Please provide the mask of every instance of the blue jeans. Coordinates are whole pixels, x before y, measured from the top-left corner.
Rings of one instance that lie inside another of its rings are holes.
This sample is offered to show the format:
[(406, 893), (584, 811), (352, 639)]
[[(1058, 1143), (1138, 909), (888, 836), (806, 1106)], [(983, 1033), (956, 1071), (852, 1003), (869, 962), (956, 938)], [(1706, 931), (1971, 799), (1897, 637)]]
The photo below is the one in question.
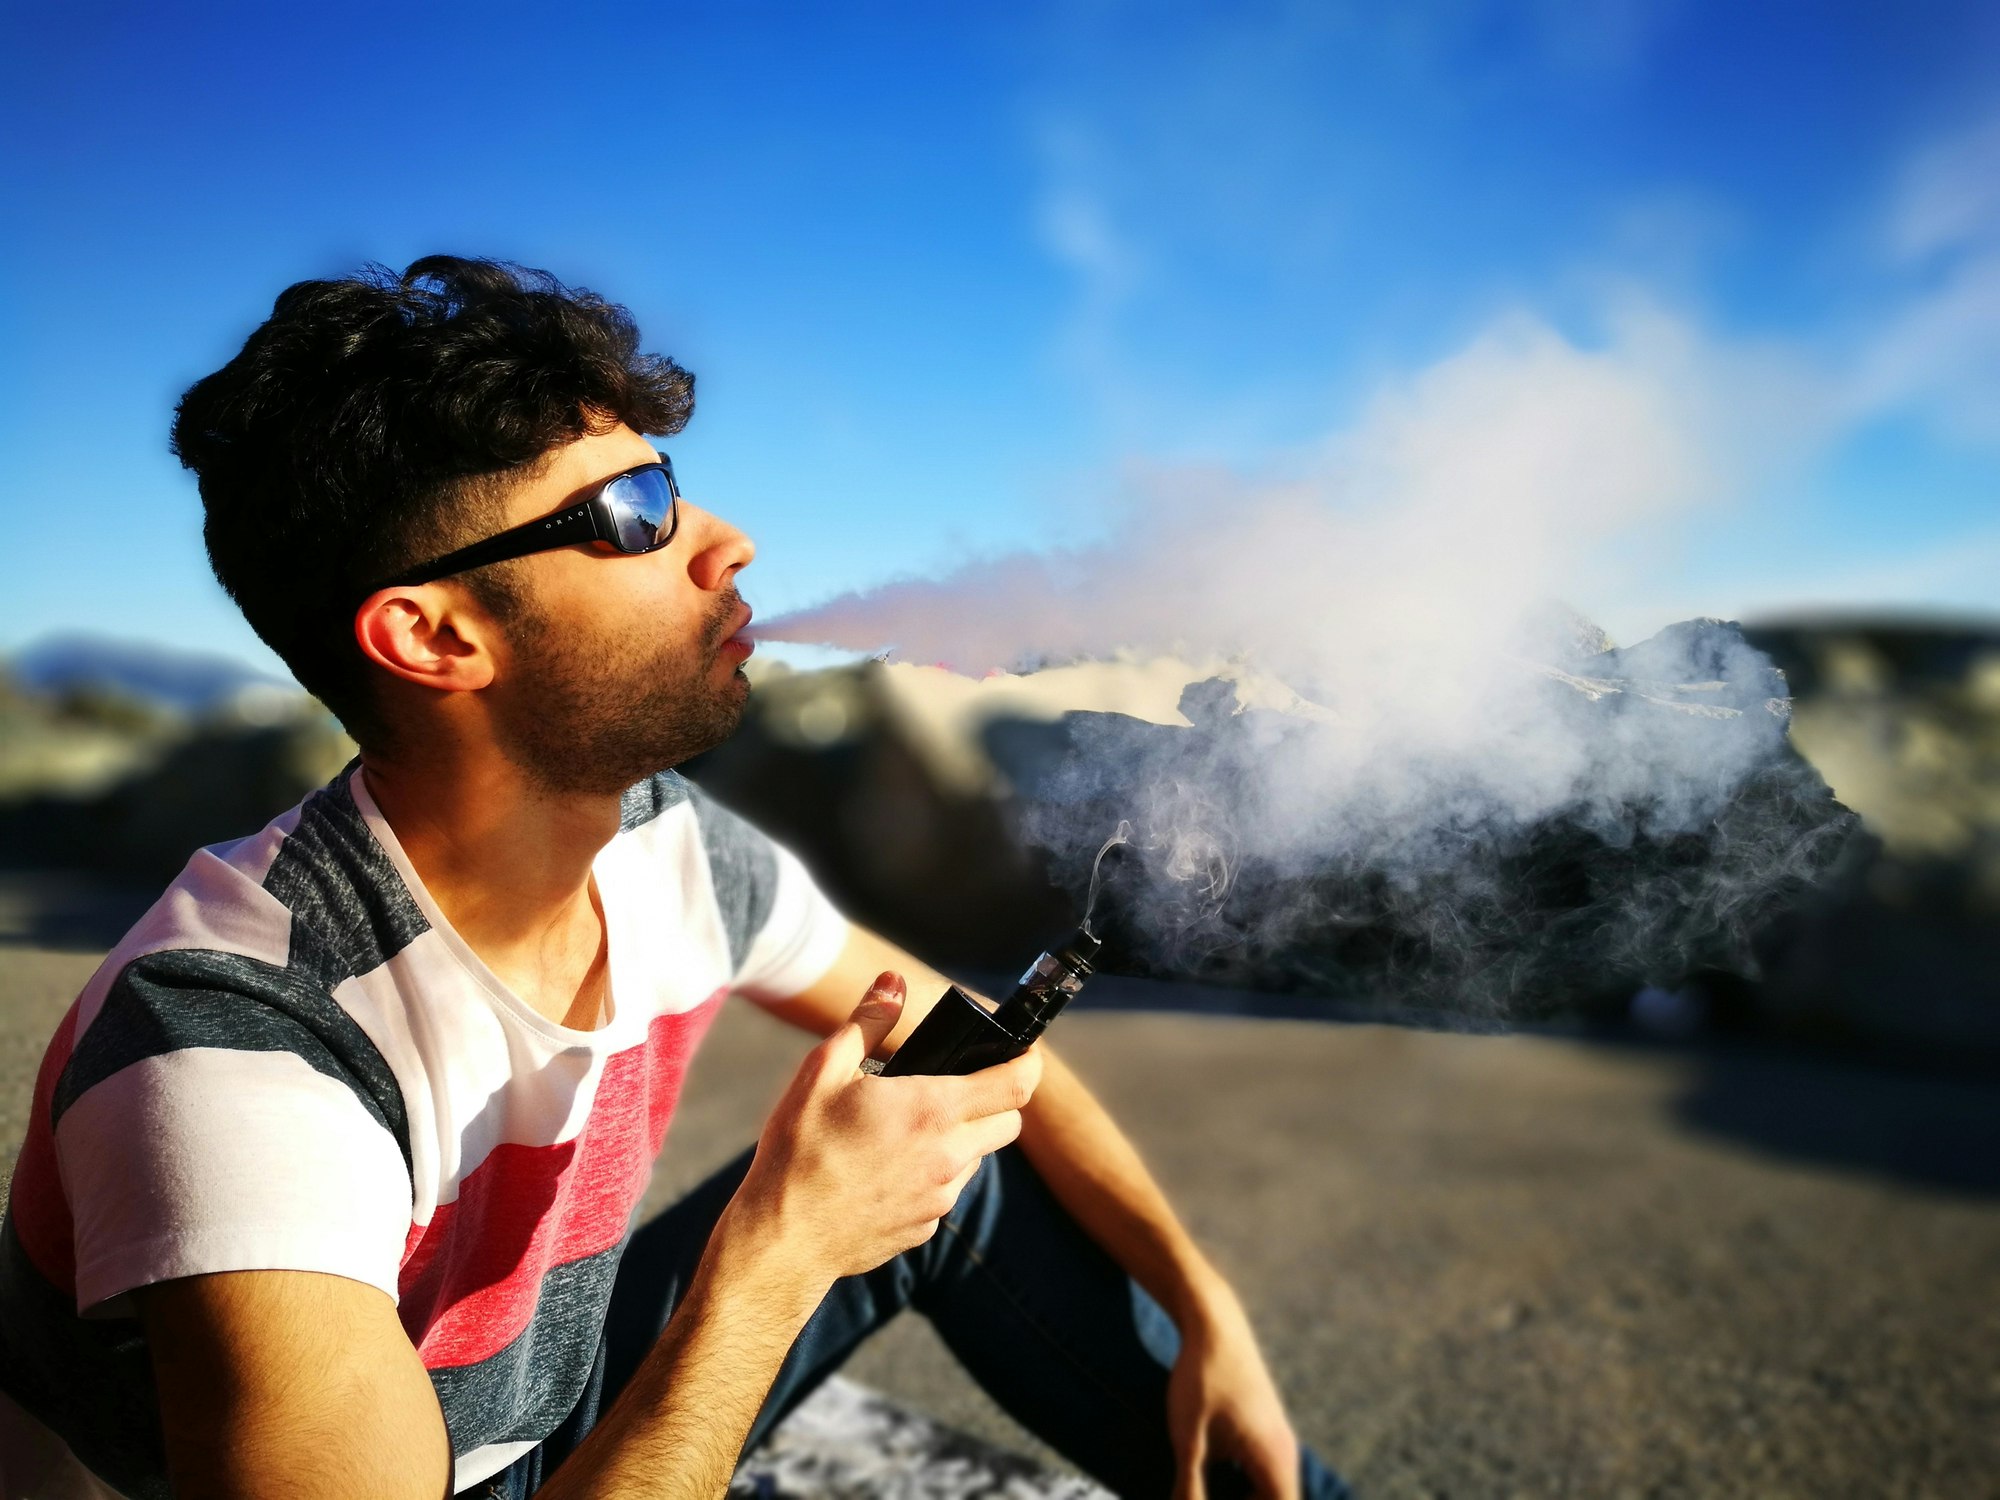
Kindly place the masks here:
[[(1171, 1495), (1174, 1461), (1166, 1421), (1166, 1380), (1180, 1339), (1167, 1313), (1114, 1263), (1063, 1210), (1017, 1148), (988, 1157), (931, 1240), (868, 1273), (838, 1281), (804, 1328), (783, 1364), (745, 1443), (746, 1454), (871, 1334), (907, 1307), (921, 1311), (980, 1385), (1019, 1423), (1117, 1495), (1137, 1500)], [(476, 1492), (525, 1500), (584, 1438), (646, 1357), (688, 1284), (714, 1225), (748, 1168), (748, 1151), (634, 1233), (625, 1248), (589, 1383), (575, 1410), (553, 1434)], [(1349, 1491), (1309, 1450), (1300, 1450), (1301, 1489), (1308, 1500), (1335, 1500)], [(1211, 1496), (1243, 1493), (1241, 1475), (1213, 1472)]]

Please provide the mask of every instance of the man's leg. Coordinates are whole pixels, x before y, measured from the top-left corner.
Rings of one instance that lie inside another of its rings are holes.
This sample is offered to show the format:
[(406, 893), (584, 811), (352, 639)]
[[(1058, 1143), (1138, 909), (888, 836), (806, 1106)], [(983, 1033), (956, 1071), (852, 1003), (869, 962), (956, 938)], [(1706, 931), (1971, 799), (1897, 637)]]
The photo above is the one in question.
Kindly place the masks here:
[[(922, 1311), (977, 1380), (1021, 1424), (1122, 1497), (1166, 1496), (1172, 1486), (1172, 1453), (1166, 1425), (1165, 1381), (1179, 1340), (1169, 1317), (1070, 1219), (1017, 1149), (1008, 1149), (984, 1162), (933, 1239), (868, 1274), (839, 1280), (807, 1325), (781, 1369), (746, 1442), (746, 1452), (842, 1363), (863, 1340), (907, 1306)], [(550, 1472), (630, 1379), (677, 1305), (712, 1230), (750, 1163), (747, 1152), (633, 1234), (620, 1266), (587, 1407), (545, 1446), (540, 1473)], [(1344, 1487), (1308, 1452), (1300, 1457), (1305, 1494), (1317, 1500), (1346, 1493)]]
[[(1180, 1338), (1169, 1315), (1092, 1240), (1057, 1201), (1018, 1148), (989, 1157), (933, 1240), (910, 1255), (930, 1262), (912, 1300), (969, 1372), (1018, 1422), (1117, 1494), (1129, 1497), (1168, 1496), (1173, 1488), (1173, 1453), (1167, 1426), (1166, 1387)], [(1312, 1500), (1332, 1500), (1348, 1490), (1309, 1450), (1300, 1452), (1301, 1491)], [(1225, 1475), (1212, 1475), (1211, 1495), (1220, 1500), (1233, 1492)]]

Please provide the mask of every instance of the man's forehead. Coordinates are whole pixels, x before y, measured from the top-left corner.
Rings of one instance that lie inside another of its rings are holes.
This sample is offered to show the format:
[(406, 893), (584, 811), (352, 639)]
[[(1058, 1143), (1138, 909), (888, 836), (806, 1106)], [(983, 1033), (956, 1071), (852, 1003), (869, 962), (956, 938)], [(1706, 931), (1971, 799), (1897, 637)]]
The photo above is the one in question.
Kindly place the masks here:
[(529, 519), (558, 508), (578, 492), (587, 490), (611, 476), (656, 458), (654, 449), (641, 435), (622, 424), (604, 433), (588, 434), (547, 454), (524, 474), (507, 498), (509, 520)]

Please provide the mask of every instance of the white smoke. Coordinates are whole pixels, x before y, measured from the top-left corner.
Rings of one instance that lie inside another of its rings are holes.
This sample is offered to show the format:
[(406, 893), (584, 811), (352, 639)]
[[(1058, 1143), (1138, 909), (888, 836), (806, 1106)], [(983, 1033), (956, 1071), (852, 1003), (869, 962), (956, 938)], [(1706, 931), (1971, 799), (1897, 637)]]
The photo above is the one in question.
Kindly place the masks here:
[[(1776, 812), (1742, 813), (1739, 792), (1783, 753), (1784, 691), (1767, 658), (1727, 630), (1672, 629), (1609, 666), (1588, 660), (1604, 643), (1564, 601), (1615, 600), (1673, 522), (1742, 491), (1812, 431), (1821, 409), (1812, 388), (1773, 356), (1706, 345), (1683, 324), (1642, 308), (1620, 319), (1602, 347), (1585, 348), (1535, 319), (1514, 317), (1370, 404), (1357, 423), (1294, 460), (1280, 479), (1159, 470), (1136, 477), (1108, 541), (1085, 549), (977, 560), (940, 579), (892, 583), (762, 624), (762, 636), (949, 663), (968, 673), (1129, 653), (1227, 661), (1237, 673), (1275, 676), (1315, 707), (1307, 715), (1244, 713), (1223, 733), (1192, 736), (1095, 715), (1031, 796), (1029, 836), (1080, 872), (1112, 823), (1129, 817), (1156, 887), (1142, 897), (1156, 967), (1201, 972), (1230, 943), (1302, 951), (1385, 915), (1429, 955), (1421, 984), (1449, 980), (1457, 1014), (1516, 1015), (1537, 977), (1505, 966), (1532, 947), (1532, 906), (1497, 871), (1556, 823), (1612, 851), (1692, 835), (1708, 842), (1701, 875), (1600, 893), (1595, 942), (1610, 962), (1646, 967), (1664, 950), (1690, 954), (1742, 909), (1823, 857)], [(1317, 892), (1364, 875), (1400, 892), (1353, 913)], [(1254, 907), (1253, 937), (1223, 907)]]
[(1776, 365), (1707, 348), (1682, 325), (1653, 313), (1633, 313), (1603, 349), (1583, 349), (1535, 319), (1515, 317), (1373, 403), (1353, 427), (1293, 460), (1291, 476), (1259, 483), (1225, 473), (1153, 472), (1135, 477), (1109, 540), (1086, 549), (978, 559), (939, 579), (898, 581), (759, 624), (760, 636), (946, 663), (968, 673), (1124, 653), (1230, 659), (1275, 676), (1337, 716), (1356, 757), (1493, 764), (1497, 794), (1520, 806), (1543, 806), (1595, 771), (1574, 765), (1574, 746), (1540, 735), (1540, 680), (1519, 659), (1551, 660), (1551, 614), (1558, 601), (1616, 600), (1623, 570), (1646, 570), (1645, 548), (1670, 521), (1737, 489), (1769, 455), (1753, 430), (1775, 399), (1801, 406)]

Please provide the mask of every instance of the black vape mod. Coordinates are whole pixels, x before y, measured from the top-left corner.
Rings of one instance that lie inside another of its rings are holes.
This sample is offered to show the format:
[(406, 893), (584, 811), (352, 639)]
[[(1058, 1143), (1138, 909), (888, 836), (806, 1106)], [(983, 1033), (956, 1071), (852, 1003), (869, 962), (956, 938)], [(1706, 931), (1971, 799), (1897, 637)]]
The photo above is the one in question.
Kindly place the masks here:
[(881, 1069), (882, 1075), (964, 1075), (1018, 1056), (1028, 1048), (1088, 979), (1102, 942), (1081, 927), (1053, 951), (1036, 958), (1007, 998), (991, 1013), (958, 986), (949, 986), (918, 1027)]

